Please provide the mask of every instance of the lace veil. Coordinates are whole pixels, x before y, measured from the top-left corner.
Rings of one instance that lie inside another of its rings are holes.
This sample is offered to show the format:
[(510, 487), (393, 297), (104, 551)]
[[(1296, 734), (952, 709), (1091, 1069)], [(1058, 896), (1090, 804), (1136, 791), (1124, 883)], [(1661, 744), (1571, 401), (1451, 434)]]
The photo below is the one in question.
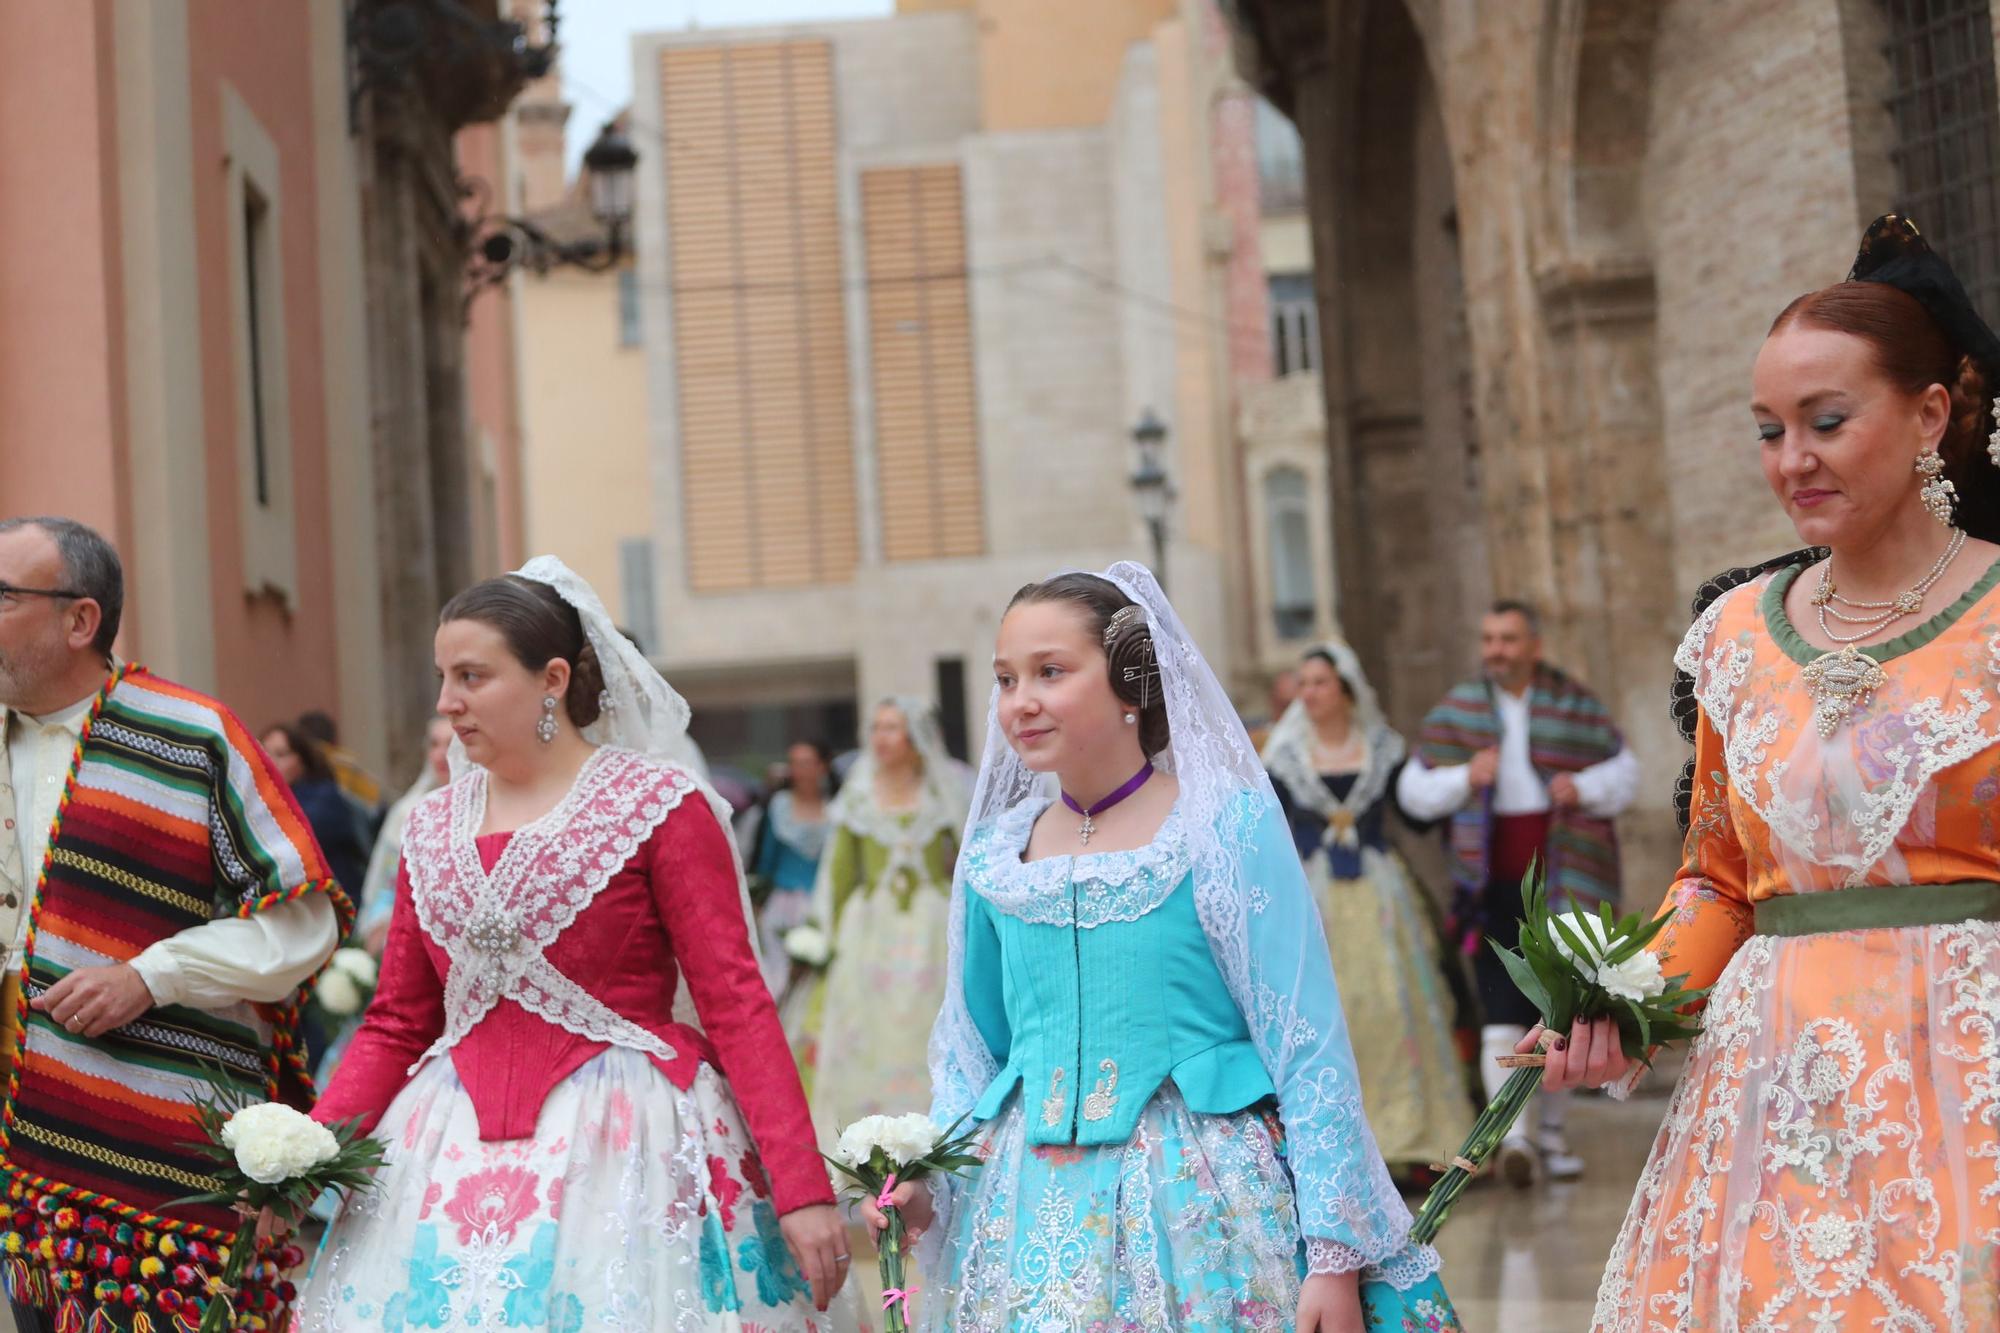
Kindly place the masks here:
[[(1184, 829), (1199, 917), (1218, 967), (1248, 1026), (1279, 1097), (1297, 1177), (1301, 1230), (1310, 1237), (1343, 1237), (1341, 1242), (1312, 1246), (1315, 1271), (1375, 1269), (1402, 1286), (1435, 1269), (1435, 1253), (1405, 1246), (1410, 1219), (1367, 1130), (1351, 1048), (1337, 996), (1321, 923), (1270, 782), (1231, 700), (1149, 570), (1134, 562), (1119, 562), (1104, 573), (1146, 615), (1159, 667), (1172, 742), (1153, 762), (1179, 781), (1178, 813)], [(954, 1119), (971, 1108), (1000, 1070), (971, 1018), (964, 991), (967, 867), (974, 858), (961, 856), (952, 895), (946, 997), (929, 1048), (936, 1118)], [(998, 688), (989, 705), (985, 744), (965, 837), (1026, 799), (1056, 797), (1055, 776), (1035, 773), (1012, 751), (997, 720)]]
[(1347, 686), (1353, 700), (1352, 726), (1366, 741), (1366, 757), (1359, 777), (1345, 801), (1336, 801), (1319, 776), (1312, 758), (1313, 729), (1302, 700), (1293, 699), (1274, 726), (1263, 749), (1263, 761), (1275, 780), (1282, 783), (1297, 805), (1328, 817), (1340, 806), (1358, 814), (1367, 810), (1386, 792), (1390, 779), (1407, 754), (1406, 741), (1390, 725), (1352, 647), (1342, 641), (1330, 640), (1308, 649), (1305, 656), (1323, 654), (1332, 660), (1336, 673)]

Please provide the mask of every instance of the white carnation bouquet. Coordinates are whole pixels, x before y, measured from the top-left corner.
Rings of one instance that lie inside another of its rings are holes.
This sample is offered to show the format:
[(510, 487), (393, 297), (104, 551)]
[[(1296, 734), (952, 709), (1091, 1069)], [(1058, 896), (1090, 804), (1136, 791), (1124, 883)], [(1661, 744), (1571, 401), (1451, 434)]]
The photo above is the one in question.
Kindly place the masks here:
[(361, 1014), (372, 999), (377, 984), (378, 968), (375, 958), (364, 949), (348, 946), (336, 950), (315, 984), (313, 999), (320, 1010), (334, 1020), (333, 1028)]
[(217, 1190), (183, 1199), (177, 1203), (233, 1205), (243, 1220), (228, 1249), (220, 1281), (201, 1312), (200, 1333), (228, 1333), (237, 1326), (234, 1300), (245, 1269), (257, 1249), (259, 1218), (266, 1208), (283, 1217), (299, 1216), (328, 1188), (363, 1193), (374, 1187), (373, 1170), (383, 1162), (383, 1144), (359, 1131), (359, 1119), (328, 1126), (286, 1104), (249, 1102), (239, 1087), (225, 1081), (219, 1070), (210, 1070), (211, 1096), (196, 1102), (196, 1113), (204, 1138), (191, 1146), (218, 1164), (210, 1173), (218, 1183)]
[[(1625, 1056), (1646, 1065), (1657, 1048), (1695, 1036), (1700, 1025), (1687, 1011), (1706, 991), (1685, 988), (1686, 975), (1664, 977), (1658, 956), (1647, 948), (1669, 917), (1615, 916), (1606, 904), (1596, 912), (1552, 913), (1540, 867), (1531, 868), (1523, 886), (1525, 916), (1521, 923), (1518, 952), (1493, 944), (1514, 983), (1539, 1011), (1547, 1034), (1567, 1033), (1577, 1021), (1614, 1020)], [(1501, 1058), (1515, 1070), (1487, 1107), (1416, 1215), (1410, 1238), (1420, 1244), (1432, 1241), (1470, 1178), (1498, 1147), (1541, 1083), (1546, 1056), (1540, 1053)]]
[(972, 1148), (977, 1132), (957, 1133), (964, 1120), (941, 1132), (926, 1114), (912, 1113), (864, 1117), (843, 1130), (828, 1161), (850, 1182), (850, 1198), (872, 1198), (889, 1223), (878, 1241), (878, 1265), (883, 1287), (884, 1333), (907, 1333), (909, 1289), (905, 1285), (903, 1253), (904, 1228), (900, 1212), (889, 1200), (898, 1185), (940, 1175), (955, 1175), (983, 1160)]
[(783, 945), (787, 955), (795, 965), (815, 971), (825, 971), (834, 956), (832, 942), (824, 931), (816, 925), (809, 922), (792, 928), (783, 935)]

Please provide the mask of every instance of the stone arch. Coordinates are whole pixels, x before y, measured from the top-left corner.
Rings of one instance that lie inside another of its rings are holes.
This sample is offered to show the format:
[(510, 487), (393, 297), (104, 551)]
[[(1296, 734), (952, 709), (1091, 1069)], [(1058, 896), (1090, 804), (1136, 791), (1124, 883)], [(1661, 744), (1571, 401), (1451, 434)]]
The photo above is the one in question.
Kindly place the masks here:
[(1424, 0), (1356, 0), (1336, 8), (1329, 21), (1332, 105), (1299, 108), (1302, 117), (1325, 116), (1334, 148), (1307, 165), (1332, 179), (1312, 185), (1312, 196), (1333, 206), (1316, 208), (1313, 219), (1327, 404), (1328, 477), (1342, 621), (1399, 723), (1412, 724), (1467, 664), (1463, 629), (1488, 591), (1480, 505), (1478, 438), (1471, 398), (1471, 364), (1457, 230), (1456, 174), (1436, 79), (1436, 58), (1424, 29), (1436, 16)]
[[(1652, 73), (1659, 7), (1608, 0), (1550, 0), (1542, 33), (1536, 114), (1543, 179), (1532, 230), (1536, 293), (1542, 330), (1546, 420), (1537, 447), (1546, 482), (1550, 573), (1548, 619), (1565, 661), (1603, 694), (1641, 755), (1657, 764), (1681, 754), (1665, 710), (1672, 651), (1687, 621), (1686, 598), (1673, 581), (1670, 493), (1659, 380), (1653, 246), (1649, 235), (1645, 169), (1654, 91)], [(1628, 820), (1636, 882), (1665, 882), (1660, 869), (1674, 854), (1664, 820)]]

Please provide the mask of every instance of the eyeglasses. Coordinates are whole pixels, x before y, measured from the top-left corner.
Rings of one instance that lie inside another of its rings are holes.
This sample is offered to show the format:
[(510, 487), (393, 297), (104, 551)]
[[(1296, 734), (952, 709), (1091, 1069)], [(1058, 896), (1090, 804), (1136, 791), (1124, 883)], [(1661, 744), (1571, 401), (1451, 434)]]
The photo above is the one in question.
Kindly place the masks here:
[(0, 606), (12, 604), (24, 597), (43, 597), (59, 599), (84, 599), (88, 594), (77, 591), (57, 589), (41, 589), (21, 587), (0, 581)]

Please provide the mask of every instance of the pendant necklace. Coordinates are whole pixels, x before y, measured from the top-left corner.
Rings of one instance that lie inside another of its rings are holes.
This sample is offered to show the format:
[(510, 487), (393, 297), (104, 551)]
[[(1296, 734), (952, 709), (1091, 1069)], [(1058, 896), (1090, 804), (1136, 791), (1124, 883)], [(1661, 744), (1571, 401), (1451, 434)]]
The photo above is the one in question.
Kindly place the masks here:
[[(1812, 599), (1823, 636), (1840, 647), (1821, 655), (1803, 669), (1802, 680), (1815, 705), (1815, 721), (1821, 738), (1828, 738), (1888, 680), (1879, 662), (1858, 647), (1859, 641), (1879, 633), (1895, 620), (1921, 612), (1925, 594), (1940, 580), (1964, 546), (1967, 534), (1960, 528), (1927, 574), (1906, 592), (1888, 602), (1858, 602), (1839, 596), (1831, 577), (1831, 560), (1822, 572), (1818, 589)], [(1859, 633), (1845, 635), (1834, 632), (1828, 618), (1859, 627)], [(1857, 618), (1828, 608), (1837, 604), (1876, 614)]]
[(1139, 790), (1156, 771), (1148, 761), (1133, 777), (1107, 796), (1086, 808), (1066, 792), (1061, 792), (1061, 799), (1068, 808), (1084, 817), (1078, 831), (1081, 843), (1087, 846), (1095, 830), (1094, 817), (1118, 804)]

